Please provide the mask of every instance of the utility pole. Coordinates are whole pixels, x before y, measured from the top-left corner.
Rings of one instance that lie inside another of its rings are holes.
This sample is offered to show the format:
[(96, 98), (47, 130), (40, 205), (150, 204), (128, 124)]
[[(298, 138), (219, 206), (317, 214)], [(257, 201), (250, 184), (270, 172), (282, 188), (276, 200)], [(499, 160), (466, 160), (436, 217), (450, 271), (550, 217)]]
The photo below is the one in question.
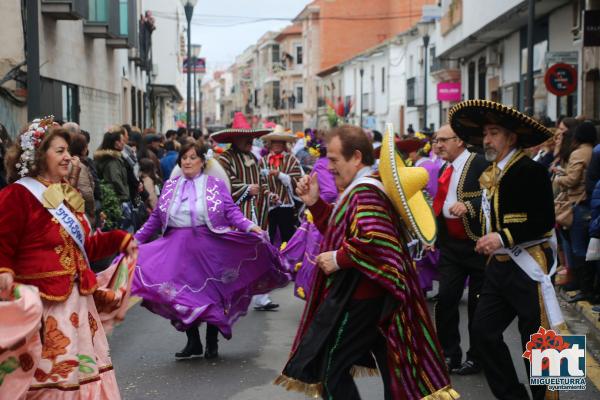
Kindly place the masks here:
[(527, 41), (527, 64), (526, 87), (526, 91), (525, 114), (532, 116), (534, 113), (534, 92), (533, 69), (533, 56), (534, 40), (535, 8), (535, 0), (528, 0), (528, 18)]
[(38, 13), (39, 4), (39, 0), (26, 0), (26, 53), (27, 75), (27, 97), (28, 119), (30, 121), (41, 116), (41, 89), (39, 52), (39, 28), (38, 24), (39, 12)]

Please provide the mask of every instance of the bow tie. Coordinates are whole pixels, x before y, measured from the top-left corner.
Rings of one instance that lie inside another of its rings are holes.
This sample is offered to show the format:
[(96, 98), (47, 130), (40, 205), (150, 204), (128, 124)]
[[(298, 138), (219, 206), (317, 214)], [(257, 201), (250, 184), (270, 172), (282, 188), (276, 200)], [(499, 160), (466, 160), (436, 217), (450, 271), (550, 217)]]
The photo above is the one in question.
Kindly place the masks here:
[(501, 170), (497, 166), (495, 163), (486, 169), (482, 174), (479, 179), (480, 186), (482, 189), (486, 189), (488, 194), (488, 198), (491, 198), (495, 193), (498, 187), (499, 183), (499, 179), (501, 174)]
[(56, 183), (48, 186), (42, 195), (43, 199), (43, 204), (45, 208), (50, 208), (54, 209), (60, 206), (64, 201), (73, 211), (82, 213), (85, 209), (84, 204), (84, 200), (79, 192), (69, 184), (65, 183)]
[(274, 167), (277, 168), (279, 167), (284, 157), (284, 154), (282, 153), (278, 153), (280, 154), (274, 154), (269, 157), (269, 165)]

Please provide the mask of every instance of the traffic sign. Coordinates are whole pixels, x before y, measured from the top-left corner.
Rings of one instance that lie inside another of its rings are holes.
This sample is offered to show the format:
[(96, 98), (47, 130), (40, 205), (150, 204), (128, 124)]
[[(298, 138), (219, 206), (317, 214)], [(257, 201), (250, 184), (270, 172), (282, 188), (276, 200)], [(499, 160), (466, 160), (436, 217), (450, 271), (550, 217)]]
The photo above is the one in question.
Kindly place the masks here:
[(563, 63), (558, 63), (551, 66), (547, 71), (545, 75), (545, 84), (548, 91), (558, 96), (566, 96), (574, 92), (577, 86), (577, 70), (571, 65)]

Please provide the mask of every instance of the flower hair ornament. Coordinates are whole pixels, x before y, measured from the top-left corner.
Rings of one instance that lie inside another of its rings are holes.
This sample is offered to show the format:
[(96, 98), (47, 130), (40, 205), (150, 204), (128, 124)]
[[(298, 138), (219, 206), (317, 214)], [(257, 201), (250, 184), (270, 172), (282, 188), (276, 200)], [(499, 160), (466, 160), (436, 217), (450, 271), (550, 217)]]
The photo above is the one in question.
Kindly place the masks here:
[(42, 142), (49, 129), (54, 123), (54, 116), (48, 116), (43, 118), (34, 120), (28, 128), (27, 131), (22, 134), (20, 138), (20, 146), (22, 150), (19, 163), (16, 164), (19, 176), (24, 178), (28, 174), (33, 167), (35, 156), (35, 152)]

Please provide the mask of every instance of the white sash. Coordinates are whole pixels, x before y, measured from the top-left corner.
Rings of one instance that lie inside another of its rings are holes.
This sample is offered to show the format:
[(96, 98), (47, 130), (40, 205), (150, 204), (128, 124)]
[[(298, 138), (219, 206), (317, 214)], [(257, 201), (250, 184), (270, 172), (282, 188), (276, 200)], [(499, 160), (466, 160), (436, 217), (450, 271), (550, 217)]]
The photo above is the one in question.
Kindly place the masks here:
[[(509, 248), (502, 248), (494, 252), (495, 255), (507, 255), (533, 280), (540, 283), (542, 296), (549, 321), (550, 327), (556, 327), (563, 323), (564, 321), (552, 282), (550, 277), (556, 272), (557, 264), (557, 241), (554, 229), (550, 239), (543, 239), (519, 244)], [(549, 242), (553, 255), (553, 264), (548, 273), (546, 275), (537, 261), (527, 252), (526, 248), (544, 243)], [(489, 202), (486, 195), (487, 190), (484, 190), (482, 196), (482, 208), (486, 221), (487, 228), (486, 232), (490, 233), (491, 223), (491, 212)]]
[[(77, 219), (64, 203), (61, 203), (59, 207), (54, 209), (46, 208), (49, 213), (56, 219), (75, 242), (79, 248), (88, 266), (90, 263), (85, 248), (85, 231)], [(47, 187), (35, 179), (29, 177), (24, 177), (16, 182), (29, 190), (39, 202), (43, 204), (42, 196)]]

